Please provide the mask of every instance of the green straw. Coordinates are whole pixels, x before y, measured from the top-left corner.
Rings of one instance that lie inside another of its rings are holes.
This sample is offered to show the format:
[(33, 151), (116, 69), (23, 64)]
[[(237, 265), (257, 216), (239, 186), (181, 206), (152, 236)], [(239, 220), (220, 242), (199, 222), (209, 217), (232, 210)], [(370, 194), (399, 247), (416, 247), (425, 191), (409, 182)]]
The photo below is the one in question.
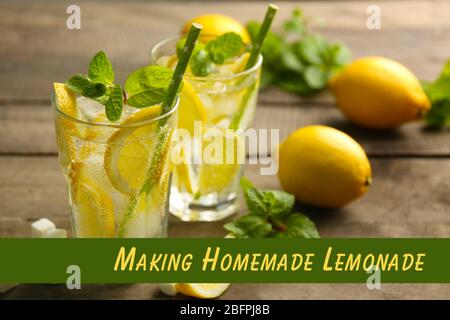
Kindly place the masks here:
[(162, 114), (168, 112), (172, 107), (174, 103), (182, 82), (183, 77), (186, 70), (194, 49), (196, 43), (198, 39), (203, 26), (197, 23), (193, 23), (190, 29), (184, 46), (183, 51), (174, 71), (172, 79), (162, 103)]
[[(193, 23), (189, 31), (183, 50), (183, 52), (177, 64), (170, 83), (161, 105), (161, 114), (163, 115), (167, 113), (172, 109), (175, 102), (186, 70), (194, 49), (196, 43), (203, 28), (200, 24)], [(146, 175), (146, 179), (139, 193), (145, 192), (149, 193), (156, 184), (160, 174), (165, 151), (165, 147), (170, 136), (169, 130), (162, 130), (158, 134), (158, 138), (150, 164), (149, 168)], [(129, 201), (126, 211), (122, 220), (119, 224), (119, 229), (118, 233), (119, 237), (123, 236), (125, 224), (132, 215), (138, 202), (136, 197), (132, 197)], [(169, 117), (165, 117), (158, 122), (160, 129), (164, 126), (168, 118)]]
[(246, 70), (252, 68), (257, 62), (259, 56), (261, 52), (264, 41), (271, 26), (273, 20), (279, 7), (273, 4), (269, 4), (267, 11), (260, 29), (256, 38), (255, 43), (253, 43), (253, 47), (249, 58), (245, 68)]
[[(267, 35), (272, 23), (278, 8), (276, 5), (270, 4), (267, 10), (262, 24), (255, 41), (249, 58), (246, 65), (245, 70), (252, 68), (257, 62), (265, 39)], [(237, 130), (244, 115), (248, 102), (257, 83), (256, 82), (250, 86), (245, 93), (240, 102), (239, 108), (232, 121), (229, 128), (233, 130)], [(243, 78), (242, 80), (238, 83), (242, 82)]]

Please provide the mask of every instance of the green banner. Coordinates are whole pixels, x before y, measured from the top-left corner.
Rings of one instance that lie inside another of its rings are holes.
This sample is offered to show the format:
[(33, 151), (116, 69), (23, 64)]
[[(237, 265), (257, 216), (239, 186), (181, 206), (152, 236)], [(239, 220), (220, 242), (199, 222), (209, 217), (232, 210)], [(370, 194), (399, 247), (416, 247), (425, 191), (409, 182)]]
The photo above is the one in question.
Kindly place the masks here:
[(300, 283), (365, 283), (369, 277), (378, 271), (382, 283), (450, 283), (450, 239), (264, 239), (211, 239), (207, 238), (187, 239), (0, 239), (0, 283), (66, 283), (71, 276), (79, 276), (82, 283), (139, 283), (162, 282)]

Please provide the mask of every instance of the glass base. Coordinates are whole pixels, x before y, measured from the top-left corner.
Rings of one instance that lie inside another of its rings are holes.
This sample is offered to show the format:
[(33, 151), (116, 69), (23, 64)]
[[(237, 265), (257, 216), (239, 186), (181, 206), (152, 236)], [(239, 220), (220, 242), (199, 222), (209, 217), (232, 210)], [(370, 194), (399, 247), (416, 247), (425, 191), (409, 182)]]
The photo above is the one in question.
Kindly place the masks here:
[[(239, 207), (236, 193), (229, 194), (227, 198), (222, 201), (213, 201), (213, 199), (209, 199), (210, 201), (189, 201), (188, 199), (184, 199), (182, 194), (172, 189), (170, 200), (170, 207), (169, 211), (174, 215), (184, 221), (202, 221), (206, 222), (215, 221), (219, 221), (236, 213)], [(203, 200), (209, 200), (207, 199), (200, 199)]]

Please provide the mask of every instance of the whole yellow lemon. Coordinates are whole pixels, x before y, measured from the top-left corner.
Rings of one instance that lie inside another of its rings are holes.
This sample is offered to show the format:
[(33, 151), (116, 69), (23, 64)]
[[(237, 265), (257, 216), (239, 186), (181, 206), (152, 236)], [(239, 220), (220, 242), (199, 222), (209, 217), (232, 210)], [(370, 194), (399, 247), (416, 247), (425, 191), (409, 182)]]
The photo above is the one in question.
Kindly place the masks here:
[(244, 43), (250, 43), (250, 37), (245, 27), (241, 23), (234, 19), (228, 16), (220, 14), (206, 14), (194, 18), (186, 22), (182, 30), (183, 34), (187, 33), (192, 23), (198, 23), (204, 26), (200, 38), (201, 41), (207, 41), (218, 36), (228, 32), (233, 32), (241, 36)]
[(284, 190), (295, 195), (297, 200), (315, 206), (325, 208), (336, 208), (341, 207), (361, 196), (366, 192), (372, 180), (370, 163), (362, 147), (348, 135), (334, 128), (318, 125), (314, 125), (295, 130), (279, 147), (279, 169), (278, 174), (281, 185)]
[(430, 103), (419, 82), (409, 69), (397, 62), (383, 57), (365, 57), (353, 62), (339, 73), (330, 79), (330, 88), (336, 99), (337, 104), (346, 116), (353, 122), (364, 127), (381, 129), (386, 128), (394, 128), (406, 122), (421, 118), (430, 107)]

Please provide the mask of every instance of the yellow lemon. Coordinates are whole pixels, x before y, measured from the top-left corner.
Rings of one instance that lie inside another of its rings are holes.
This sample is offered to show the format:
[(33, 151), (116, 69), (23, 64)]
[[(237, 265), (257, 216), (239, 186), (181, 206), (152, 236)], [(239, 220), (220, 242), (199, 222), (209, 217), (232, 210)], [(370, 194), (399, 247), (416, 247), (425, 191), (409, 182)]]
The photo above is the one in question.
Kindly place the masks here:
[(194, 18), (185, 23), (182, 32), (184, 35), (188, 32), (190, 28), (192, 23), (198, 23), (202, 25), (203, 29), (201, 37), (201, 41), (208, 41), (218, 36), (228, 32), (233, 32), (241, 36), (244, 43), (250, 43), (250, 37), (245, 27), (241, 23), (234, 19), (228, 16), (220, 14), (206, 14)]
[(412, 72), (398, 62), (382, 57), (366, 57), (355, 61), (331, 79), (329, 85), (336, 99), (337, 104), (346, 116), (353, 122), (364, 127), (373, 128), (394, 128), (406, 122), (418, 119), (430, 108), (430, 103), (419, 82)]
[[(155, 136), (157, 128), (157, 123), (132, 126), (125, 126), (113, 134), (108, 141), (104, 159), (104, 164), (106, 172), (111, 182), (117, 190), (129, 195), (135, 195), (143, 185), (146, 178), (145, 174), (149, 168), (155, 140)], [(133, 124), (142, 121), (147, 121), (159, 116), (161, 109), (160, 105), (156, 105), (151, 107), (145, 108), (133, 114), (123, 122), (123, 125)]]
[(227, 290), (230, 285), (229, 283), (179, 283), (175, 285), (175, 290), (186, 295), (199, 298), (208, 299), (215, 298), (223, 294)]
[(279, 147), (279, 170), (278, 174), (281, 185), (284, 190), (295, 195), (299, 201), (318, 207), (331, 208), (341, 207), (364, 194), (371, 182), (371, 169), (369, 161), (362, 147), (348, 135), (334, 128), (317, 125), (300, 128), (290, 135)]

